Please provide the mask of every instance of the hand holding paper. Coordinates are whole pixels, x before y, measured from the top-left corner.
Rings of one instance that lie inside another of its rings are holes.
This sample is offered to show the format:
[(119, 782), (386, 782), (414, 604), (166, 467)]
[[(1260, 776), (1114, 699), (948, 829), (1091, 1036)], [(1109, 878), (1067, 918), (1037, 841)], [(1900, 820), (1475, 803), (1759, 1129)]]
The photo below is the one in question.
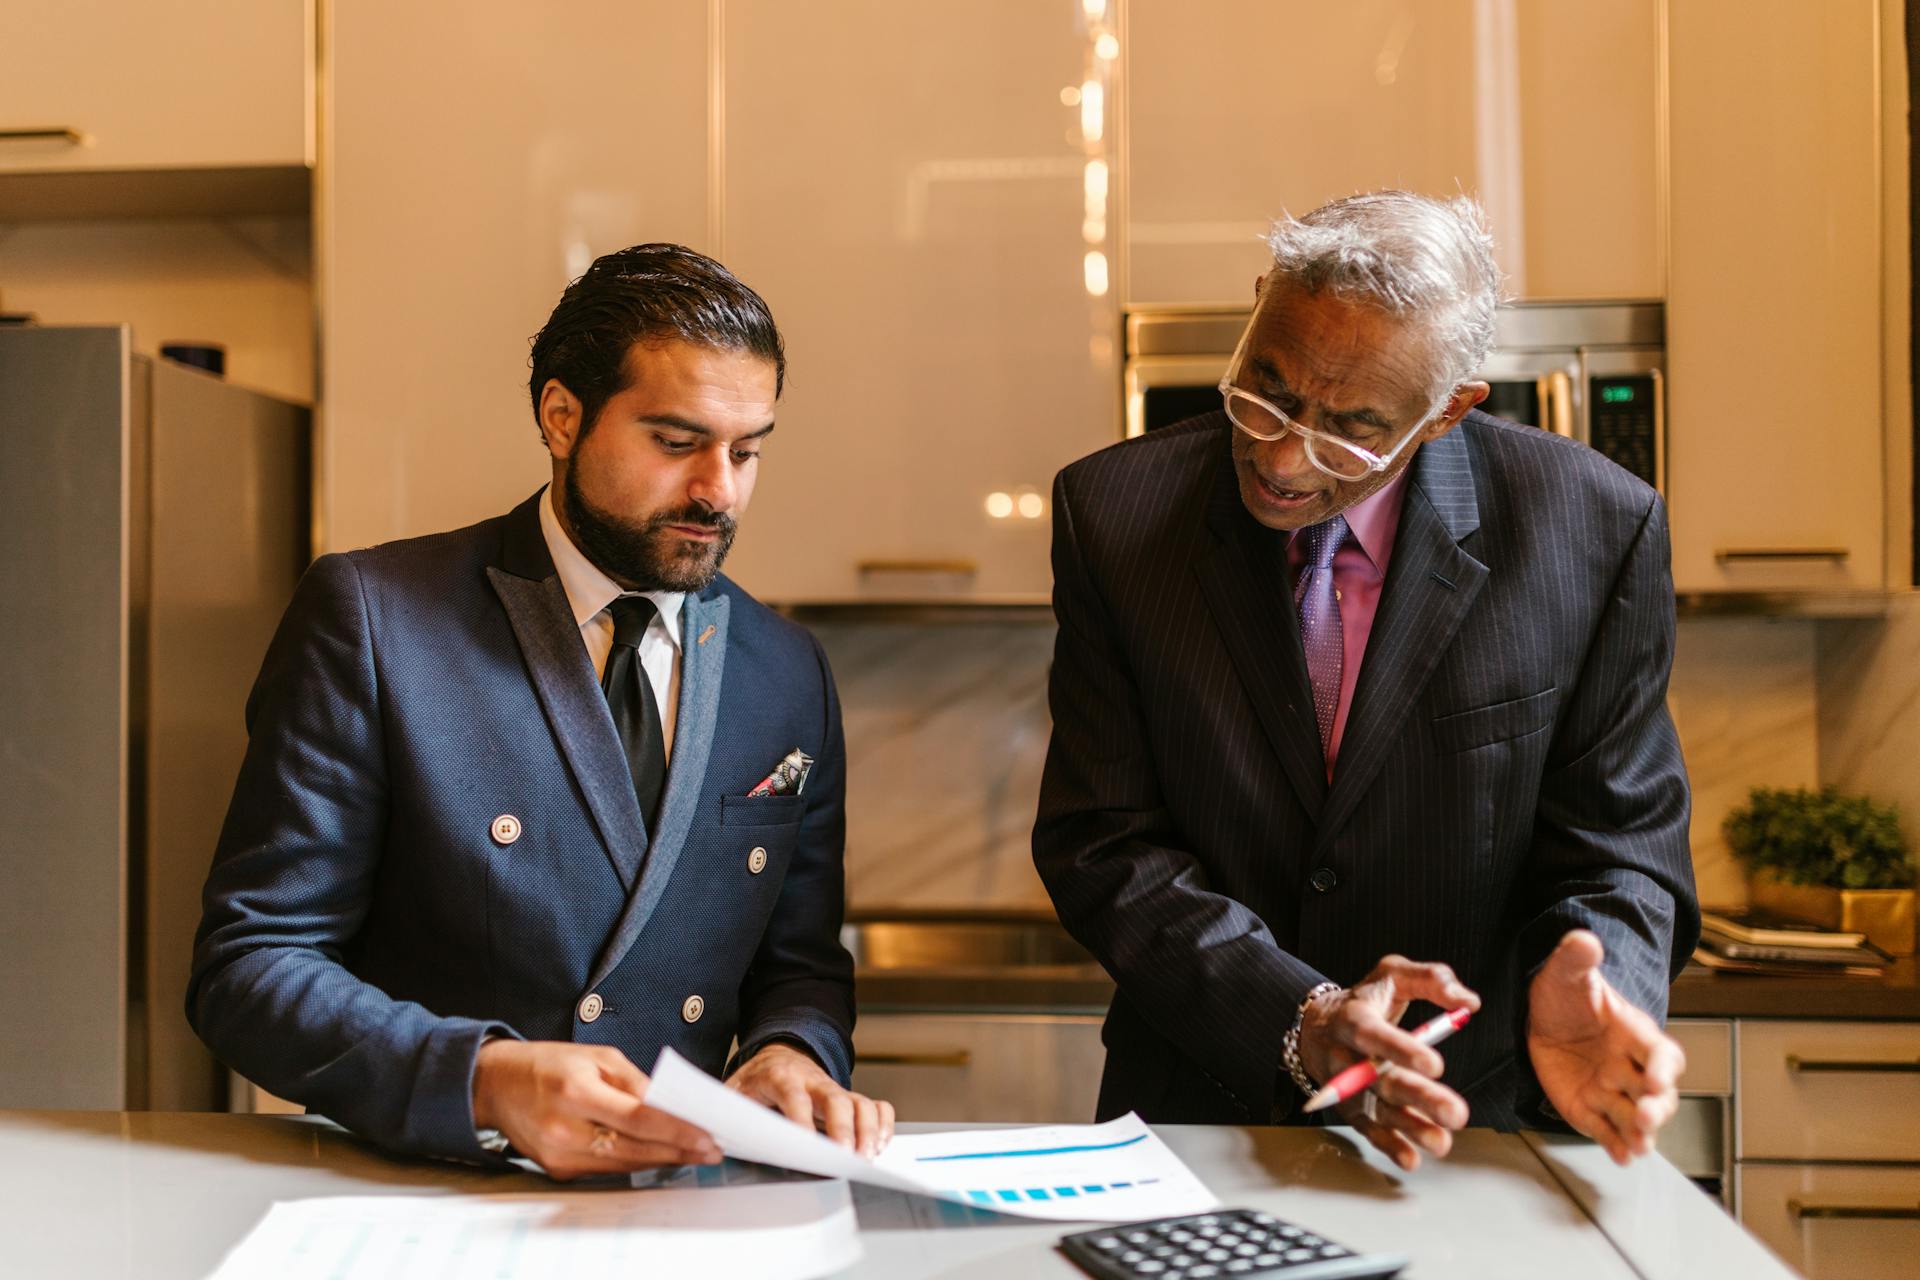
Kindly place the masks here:
[(532, 1158), (555, 1180), (629, 1171), (652, 1166), (718, 1162), (721, 1154), (704, 1133), (650, 1105), (648, 1079), (619, 1050), (604, 1046), (497, 1038), (482, 1045), (476, 1060), (472, 1098), (476, 1125), (501, 1130), (520, 1153)]
[(1057, 1220), (1129, 1220), (1201, 1212), (1218, 1207), (1218, 1200), (1136, 1115), (1095, 1126), (1051, 1126), (1016, 1129), (974, 1129), (898, 1136), (877, 1159), (865, 1159), (731, 1091), (667, 1048), (655, 1063), (647, 1103), (706, 1131), (728, 1156), (834, 1178), (843, 1178), (1021, 1216)]
[(759, 1050), (726, 1080), (727, 1087), (776, 1110), (803, 1127), (819, 1127), (832, 1142), (870, 1157), (883, 1150), (894, 1134), (894, 1111), (891, 1104), (842, 1088), (809, 1053), (777, 1041)]

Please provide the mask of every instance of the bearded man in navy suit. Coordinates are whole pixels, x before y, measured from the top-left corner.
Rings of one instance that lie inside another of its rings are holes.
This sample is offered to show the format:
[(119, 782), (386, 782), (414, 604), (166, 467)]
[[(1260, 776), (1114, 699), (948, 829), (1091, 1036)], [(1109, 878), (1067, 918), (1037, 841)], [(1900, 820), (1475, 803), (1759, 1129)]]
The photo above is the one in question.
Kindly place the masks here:
[(552, 484), (507, 514), (454, 532), (320, 558), (305, 576), (271, 646), (248, 706), (250, 744), (204, 894), (187, 1014), (218, 1057), (250, 1079), (397, 1151), (498, 1163), (517, 1150), (559, 1178), (719, 1159), (707, 1134), (647, 1106), (645, 1064), (669, 1046), (747, 1095), (868, 1154), (891, 1136), (892, 1108), (851, 1092), (852, 964), (838, 937), (843, 908), (844, 754), (840, 708), (823, 650), (808, 632), (768, 611), (718, 572), (750, 497), (785, 372), (781, 338), (762, 299), (719, 264), (680, 246), (654, 244), (604, 256), (568, 288), (532, 348), (531, 402), (552, 466)]
[[(1499, 277), (1477, 207), (1388, 191), (1346, 199), (1276, 226), (1253, 317), (1221, 387), (1224, 410), (1107, 449), (1065, 469), (1054, 487), (1056, 654), (1049, 691), (1054, 724), (1034, 838), (1035, 860), (1064, 922), (1115, 977), (1100, 1115), (1136, 1110), (1151, 1120), (1256, 1123), (1297, 1119), (1304, 1097), (1365, 1056), (1395, 1064), (1374, 1091), (1340, 1104), (1339, 1116), (1406, 1168), (1446, 1151), (1461, 1125), (1569, 1122), (1623, 1162), (1645, 1150), (1675, 1107), (1682, 1052), (1661, 1030), (1669, 984), (1690, 952), (1699, 927), (1688, 845), (1688, 784), (1664, 698), (1675, 638), (1665, 508), (1654, 490), (1583, 445), (1476, 412), (1490, 388), (1473, 377), (1491, 346)], [(1478, 1011), (1441, 1054), (1399, 1025), (1414, 1005)]]

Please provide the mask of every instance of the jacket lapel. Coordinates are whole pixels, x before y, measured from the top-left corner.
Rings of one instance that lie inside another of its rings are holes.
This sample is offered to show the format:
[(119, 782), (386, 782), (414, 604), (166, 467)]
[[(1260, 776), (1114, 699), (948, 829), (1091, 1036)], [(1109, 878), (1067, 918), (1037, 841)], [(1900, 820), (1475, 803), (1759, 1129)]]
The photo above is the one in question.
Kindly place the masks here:
[(1207, 522), (1217, 541), (1197, 562), (1196, 573), (1230, 655), (1268, 739), (1309, 816), (1317, 823), (1327, 794), (1325, 768), (1298, 625), (1288, 588), (1284, 534), (1262, 527), (1244, 508), (1230, 456), (1225, 456), (1208, 501)]
[(726, 658), (730, 599), (710, 589), (709, 598), (688, 595), (681, 613), (682, 657), (681, 683), (668, 776), (657, 820), (655, 839), (647, 852), (638, 883), (588, 983), (588, 990), (601, 983), (623, 958), (643, 930), (668, 885), (698, 810), (716, 725)]
[(508, 616), (546, 719), (590, 811), (615, 872), (629, 894), (634, 890), (649, 842), (624, 751), (540, 529), (537, 502), (544, 500), (545, 488), (509, 514), (499, 563), (486, 572)]
[(1318, 838), (1322, 848), (1336, 835), (1379, 772), (1417, 698), (1483, 586), (1489, 568), (1459, 545), (1479, 528), (1480, 519), (1468, 445), (1459, 428), (1421, 447), (1415, 460), (1379, 608), (1372, 626)]

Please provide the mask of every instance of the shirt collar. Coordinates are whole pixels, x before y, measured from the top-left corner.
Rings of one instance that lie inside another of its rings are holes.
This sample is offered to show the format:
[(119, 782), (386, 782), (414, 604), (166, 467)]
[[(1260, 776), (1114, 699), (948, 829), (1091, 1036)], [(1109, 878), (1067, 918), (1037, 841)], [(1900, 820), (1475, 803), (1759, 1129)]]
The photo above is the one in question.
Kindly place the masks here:
[(1387, 485), (1344, 513), (1351, 533), (1382, 577), (1386, 573), (1396, 537), (1399, 520), (1412, 467), (1410, 463)]
[[(1384, 578), (1390, 560), (1411, 469), (1410, 464), (1380, 490), (1342, 513), (1352, 536), (1380, 576)], [(1289, 535), (1287, 546), (1289, 561), (1297, 569), (1304, 560), (1304, 544), (1299, 541), (1299, 529)]]
[[(561, 526), (553, 508), (555, 493), (551, 485), (538, 504), (541, 529), (577, 625), (584, 626), (602, 613), (617, 598), (626, 593), (583, 554)], [(654, 603), (661, 623), (676, 649), (680, 647), (679, 617), (684, 601), (684, 592), (650, 591), (641, 594)]]

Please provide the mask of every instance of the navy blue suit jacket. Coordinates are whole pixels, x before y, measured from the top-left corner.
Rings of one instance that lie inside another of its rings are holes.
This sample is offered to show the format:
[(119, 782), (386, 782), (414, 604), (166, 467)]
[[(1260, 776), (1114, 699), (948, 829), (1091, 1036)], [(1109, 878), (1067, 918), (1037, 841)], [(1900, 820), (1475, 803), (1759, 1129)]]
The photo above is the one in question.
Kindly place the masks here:
[(1099, 1112), (1178, 1122), (1260, 1122), (1288, 1116), (1301, 1099), (1280, 1074), (1281, 1042), (1306, 991), (1326, 978), (1350, 986), (1387, 953), (1449, 963), (1486, 1000), (1482, 1013), (1444, 1048), (1447, 1082), (1464, 1094), (1478, 1125), (1536, 1120), (1539, 1090), (1522, 1049), (1527, 979), (1570, 926), (1593, 928), (1606, 948), (1605, 973), (1626, 999), (1657, 1016), (1697, 933), (1685, 771), (1664, 699), (1675, 637), (1665, 510), (1653, 490), (1585, 446), (1473, 412), (1452, 433), (1419, 448), (1337, 765), (1328, 783), (1285, 561), (1285, 535), (1261, 527), (1243, 507), (1229, 456), (1229, 423), (1219, 412), (1104, 450), (1065, 469), (1054, 487), (1056, 654), (1049, 691), (1054, 724), (1034, 838), (1035, 861), (1065, 924), (1116, 978)]
[[(470, 1084), (477, 1047), (488, 1033), (615, 1046), (646, 1070), (664, 1045), (718, 1075), (737, 1036), (742, 1056), (779, 1036), (801, 1041), (842, 1084), (851, 1071), (852, 964), (838, 937), (843, 912), (844, 754), (840, 710), (825, 656), (809, 632), (771, 613), (722, 576), (684, 605), (681, 690), (669, 774), (654, 833), (645, 830), (620, 741), (539, 527), (536, 495), (507, 515), (455, 532), (320, 558), (306, 574), (270, 648), (247, 708), (250, 743), (207, 884), (187, 1000), (189, 1019), (219, 1057), (251, 1080), (395, 1150), (484, 1160), (473, 1131)], [(802, 796), (746, 799), (746, 793), (795, 746), (816, 758)], [(503, 843), (493, 829), (502, 814), (518, 819), (519, 836)], [(591, 1022), (580, 1015), (589, 992), (604, 1008)]]

